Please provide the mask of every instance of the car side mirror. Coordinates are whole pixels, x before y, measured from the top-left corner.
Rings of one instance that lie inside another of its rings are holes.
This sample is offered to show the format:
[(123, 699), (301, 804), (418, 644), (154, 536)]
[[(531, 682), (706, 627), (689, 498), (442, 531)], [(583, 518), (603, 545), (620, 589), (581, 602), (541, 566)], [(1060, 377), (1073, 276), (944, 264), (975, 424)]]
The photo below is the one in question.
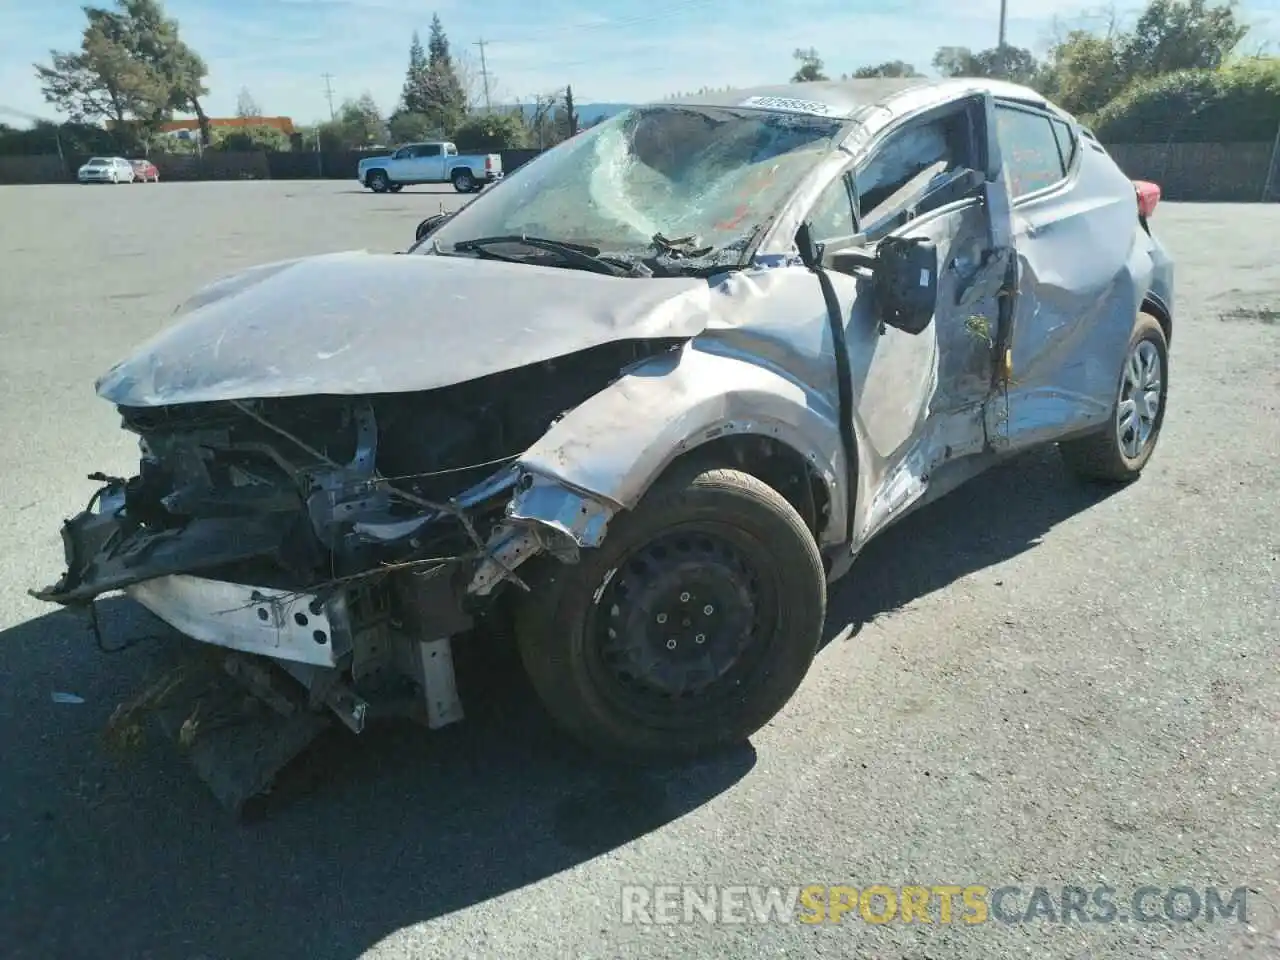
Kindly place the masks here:
[(914, 335), (923, 332), (933, 319), (937, 304), (938, 260), (936, 244), (926, 238), (903, 238), (890, 236), (881, 239), (877, 245), (872, 282), (877, 310), (884, 323)]
[(453, 214), (441, 213), (426, 218), (419, 223), (416, 230), (415, 241), (420, 242), (441, 226)]

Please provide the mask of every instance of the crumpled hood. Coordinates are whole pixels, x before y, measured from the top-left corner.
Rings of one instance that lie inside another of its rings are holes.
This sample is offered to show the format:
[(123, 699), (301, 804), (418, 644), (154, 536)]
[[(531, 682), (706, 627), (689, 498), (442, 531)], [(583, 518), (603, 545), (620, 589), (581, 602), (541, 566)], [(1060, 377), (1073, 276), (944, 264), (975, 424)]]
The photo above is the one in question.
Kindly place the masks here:
[(707, 281), (698, 278), (624, 279), (565, 269), (442, 256), (381, 254), (351, 251), (259, 266), (211, 284), (178, 309), (178, 319), (104, 374), (95, 385), (99, 396), (116, 404), (141, 407), (209, 401), (327, 394), (350, 395), (430, 390), (623, 339), (697, 336), (709, 323), (712, 293)]

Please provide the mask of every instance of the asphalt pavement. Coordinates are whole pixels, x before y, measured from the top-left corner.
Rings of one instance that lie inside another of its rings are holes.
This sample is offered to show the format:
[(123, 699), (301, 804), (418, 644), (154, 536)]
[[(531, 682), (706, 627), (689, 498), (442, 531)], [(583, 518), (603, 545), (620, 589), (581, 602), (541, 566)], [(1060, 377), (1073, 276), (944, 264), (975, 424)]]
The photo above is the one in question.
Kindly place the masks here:
[[(78, 187), (0, 187), (0, 497), (9, 515), (0, 539), (0, 955), (14, 960), (304, 958), (861, 957), (952, 960), (1258, 957), (1280, 955), (1280, 588), (1280, 260), (1280, 206), (1161, 205), (1153, 222), (1180, 262), (1170, 404), (1163, 441), (1141, 482), (1109, 495), (1071, 481), (1050, 452), (1035, 453), (985, 476), (910, 518), (871, 546), (833, 596), (828, 643), (794, 702), (744, 750), (685, 770), (620, 771), (588, 762), (549, 727), (516, 670), (464, 675), (469, 721), (439, 734), (397, 728), (359, 739), (334, 736), (308, 757), (298, 786), (245, 825), (229, 821), (176, 753), (163, 745), (113, 753), (100, 735), (112, 712), (144, 679), (151, 639), (111, 656), (95, 649), (80, 619), (26, 597), (62, 571), (58, 526), (91, 495), (88, 472), (130, 473), (137, 450), (93, 389), (94, 378), (166, 322), (179, 300), (209, 279), (260, 262), (348, 248), (404, 249), (419, 219), (463, 199), (431, 188), (375, 197), (351, 183), (245, 182)], [(856, 907), (837, 923), (623, 922), (623, 888), (679, 884), (766, 887), (1019, 886), (999, 915), (1025, 912), (1034, 886), (1113, 887), (1122, 906), (1138, 887), (1249, 888), (1247, 921), (1023, 920), (870, 923)], [(109, 645), (149, 630), (135, 607), (113, 600), (102, 611)]]

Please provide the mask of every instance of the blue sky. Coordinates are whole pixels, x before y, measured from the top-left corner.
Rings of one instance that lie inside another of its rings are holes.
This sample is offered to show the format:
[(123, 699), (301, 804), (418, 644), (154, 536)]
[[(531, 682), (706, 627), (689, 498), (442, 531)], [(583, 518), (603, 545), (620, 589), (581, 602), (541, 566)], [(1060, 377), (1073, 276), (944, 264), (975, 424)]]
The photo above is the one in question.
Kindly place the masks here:
[[(335, 102), (369, 92), (385, 111), (393, 108), (403, 77), (411, 31), (419, 28), (425, 41), (432, 14), (438, 12), (453, 48), (479, 76), (477, 39), (487, 39), (486, 56), (496, 99), (527, 98), (572, 83), (578, 102), (639, 101), (704, 86), (747, 85), (785, 81), (793, 71), (792, 50), (815, 46), (834, 76), (868, 63), (901, 58), (925, 71), (938, 45), (994, 46), (997, 36), (999, 0), (614, 0), (594, 3), (568, 0), (245, 0), (167, 0), (166, 10), (180, 21), (183, 36), (209, 63), (207, 111), (212, 115), (232, 115), (241, 87), (249, 90), (264, 112), (308, 122), (328, 116), (322, 74), (332, 74)], [(30, 63), (47, 59), (49, 48), (75, 48), (84, 22), (79, 0), (0, 0), (0, 109), (54, 117), (42, 97)], [(1061, 22), (1103, 24), (1100, 4), (1080, 0), (1009, 0), (1009, 41), (1040, 52)], [(1280, 52), (1280, 0), (1247, 0), (1242, 11), (1257, 27), (1247, 43)], [(1142, 5), (1122, 2), (1118, 9), (1131, 15)]]

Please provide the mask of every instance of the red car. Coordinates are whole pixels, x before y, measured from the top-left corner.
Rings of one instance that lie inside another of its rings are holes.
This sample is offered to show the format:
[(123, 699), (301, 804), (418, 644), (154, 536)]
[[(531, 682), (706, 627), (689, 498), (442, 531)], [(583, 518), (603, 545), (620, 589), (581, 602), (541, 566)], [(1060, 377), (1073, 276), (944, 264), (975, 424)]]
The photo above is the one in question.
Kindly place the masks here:
[(130, 161), (134, 172), (134, 182), (159, 182), (159, 171), (155, 164), (148, 160), (144, 159), (135, 159)]

